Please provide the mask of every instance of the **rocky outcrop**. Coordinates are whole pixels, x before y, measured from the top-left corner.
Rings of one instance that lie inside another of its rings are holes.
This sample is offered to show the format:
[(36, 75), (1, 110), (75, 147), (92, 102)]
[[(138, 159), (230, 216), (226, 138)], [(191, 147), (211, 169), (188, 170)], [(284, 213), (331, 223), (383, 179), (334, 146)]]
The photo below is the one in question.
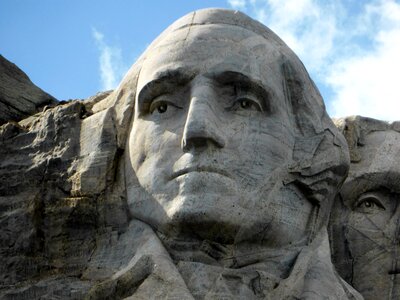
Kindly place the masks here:
[(53, 106), (58, 102), (55, 98), (34, 85), (27, 75), (15, 65), (0, 55), (0, 125), (10, 121), (18, 121), (42, 110), (47, 105)]
[[(76, 266), (89, 254), (95, 243), (86, 234), (83, 240), (79, 227), (84, 226), (87, 233), (96, 222), (93, 205), (88, 198), (75, 198), (70, 195), (71, 184), (68, 179), (75, 170), (73, 163), (79, 155), (79, 135), (83, 106), (80, 102), (71, 102), (34, 116), (19, 123), (8, 123), (0, 127), (0, 154), (1, 158), (0, 175), (1, 186), (0, 191), (0, 225), (2, 229), (0, 235), (0, 279), (3, 291), (12, 287), (13, 292), (1, 295), (5, 299), (16, 297), (36, 298), (36, 295), (46, 295), (48, 289), (52, 289), (52, 283), (57, 282), (57, 285), (66, 287), (65, 283), (57, 281), (57, 273), (69, 274), (72, 270), (66, 271), (70, 266), (69, 261)], [(31, 281), (38, 277), (45, 279), (42, 286), (26, 285), (27, 281)], [(79, 268), (75, 267), (73, 273), (79, 272)], [(21, 286), (22, 290), (17, 289)]]
[[(103, 197), (106, 180), (110, 175), (113, 157), (116, 150), (113, 135), (113, 128), (109, 118), (110, 112), (92, 113), (92, 106), (110, 93), (101, 93), (85, 101), (75, 100), (52, 107), (18, 122), (8, 122), (0, 127), (0, 299), (53, 299), (57, 297), (64, 299), (81, 299), (91, 285), (90, 280), (82, 281), (80, 277), (85, 269), (96, 246), (96, 239), (102, 231), (111, 232), (104, 223), (102, 210), (112, 211)], [(111, 213), (107, 219), (116, 218), (123, 221), (124, 217)]]
[(400, 270), (398, 260), (399, 247), (400, 213), (400, 122), (389, 123), (384, 121), (358, 116), (334, 120), (336, 124), (343, 133), (348, 143), (351, 160), (350, 172), (335, 203), (330, 222), (331, 241), (333, 260), (340, 275), (359, 291), (367, 300), (382, 299), (400, 299), (400, 283), (399, 278)]
[[(321, 96), (297, 56), (269, 29), (237, 11), (211, 9), (191, 13), (171, 25), (146, 51), (133, 66), (115, 91), (101, 93), (87, 99), (55, 104), (54, 98), (34, 87), (25, 74), (9, 62), (3, 60), (1, 99), (2, 124), (0, 130), (0, 299), (363, 299), (354, 286), (368, 299), (377, 299), (385, 292), (390, 300), (400, 298), (397, 261), (400, 211), (398, 204), (400, 180), (400, 136), (399, 123), (392, 124), (360, 117), (345, 119), (334, 124), (326, 112)], [(334, 210), (329, 239), (327, 227), (332, 206)], [(348, 172), (350, 160), (352, 165), (341, 195), (337, 196)], [(333, 257), (338, 273), (331, 261), (332, 245)]]

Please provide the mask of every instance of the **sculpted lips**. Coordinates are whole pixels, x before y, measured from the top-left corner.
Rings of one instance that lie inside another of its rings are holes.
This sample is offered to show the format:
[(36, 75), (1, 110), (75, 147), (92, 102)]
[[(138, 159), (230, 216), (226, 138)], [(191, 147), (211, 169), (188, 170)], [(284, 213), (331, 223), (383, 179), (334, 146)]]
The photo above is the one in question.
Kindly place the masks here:
[(190, 167), (184, 168), (177, 171), (173, 173), (169, 180), (171, 180), (178, 177), (189, 173), (196, 172), (203, 172), (214, 173), (230, 178), (230, 177), (229, 173), (224, 170), (217, 168), (209, 166), (192, 166)]

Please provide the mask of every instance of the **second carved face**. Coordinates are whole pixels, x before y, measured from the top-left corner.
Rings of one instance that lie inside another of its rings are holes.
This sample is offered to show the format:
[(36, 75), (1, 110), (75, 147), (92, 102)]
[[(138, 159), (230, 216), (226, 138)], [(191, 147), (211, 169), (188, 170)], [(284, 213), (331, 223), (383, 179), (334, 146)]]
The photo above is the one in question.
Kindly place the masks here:
[[(334, 260), (339, 271), (366, 299), (398, 299), (400, 295), (400, 245), (399, 241), (400, 227), (400, 167), (398, 158), (400, 154), (400, 133), (390, 129), (388, 125), (383, 122), (361, 118), (360, 124), (351, 122), (346, 126), (358, 136), (356, 146), (351, 149), (353, 159), (349, 176), (344, 185), (341, 194), (342, 201), (336, 203), (332, 221), (333, 234), (331, 238), (334, 250)], [(351, 134), (347, 135), (349, 142), (353, 141)]]

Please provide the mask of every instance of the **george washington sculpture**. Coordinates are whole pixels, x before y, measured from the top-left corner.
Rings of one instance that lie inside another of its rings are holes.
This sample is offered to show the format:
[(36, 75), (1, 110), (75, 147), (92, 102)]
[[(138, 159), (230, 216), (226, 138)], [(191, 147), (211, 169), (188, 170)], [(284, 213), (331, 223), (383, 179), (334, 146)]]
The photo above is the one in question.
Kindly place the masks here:
[(97, 215), (95, 245), (78, 273), (67, 278), (78, 296), (93, 299), (360, 299), (358, 294), (337, 275), (332, 266), (326, 227), (332, 202), (348, 171), (349, 160), (346, 142), (326, 113), (322, 98), (299, 59), (271, 30), (239, 12), (219, 9), (207, 9), (188, 14), (171, 25), (153, 42), (132, 67), (116, 91), (107, 97), (84, 104), (89, 115), (80, 123), (79, 159), (72, 162), (69, 178), (71, 193), (77, 204), (83, 198), (94, 199)]

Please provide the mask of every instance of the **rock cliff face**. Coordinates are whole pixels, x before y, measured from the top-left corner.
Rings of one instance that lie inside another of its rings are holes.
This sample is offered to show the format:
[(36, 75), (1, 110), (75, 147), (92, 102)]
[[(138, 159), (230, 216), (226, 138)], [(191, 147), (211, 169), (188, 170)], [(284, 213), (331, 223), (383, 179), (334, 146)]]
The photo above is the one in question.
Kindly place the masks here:
[[(81, 299), (91, 284), (80, 279), (96, 246), (96, 239), (102, 231), (112, 231), (111, 226), (114, 219), (118, 219), (114, 225), (126, 221), (126, 212), (121, 216), (117, 213), (106, 216), (110, 222), (105, 222), (100, 211), (106, 209), (113, 211), (105, 204), (100, 206), (108, 177), (112, 176), (110, 168), (116, 149), (114, 132), (106, 111), (93, 115), (92, 106), (109, 95), (109, 93), (101, 93), (84, 101), (72, 101), (60, 104), (52, 97), (33, 85), (25, 74), (14, 65), (2, 58), (0, 74), (1, 108), (1, 117), (5, 124), (0, 125), (0, 299)], [(123, 225), (114, 227), (122, 229)]]
[(345, 136), (349, 146), (351, 162), (350, 172), (335, 203), (331, 218), (331, 240), (333, 259), (337, 269), (344, 279), (353, 285), (367, 300), (380, 299), (400, 299), (399, 263), (400, 201), (400, 122), (387, 123), (387, 122), (359, 116), (354, 116), (335, 120), (336, 124)]
[[(0, 175), (1, 186), (0, 191), (0, 241), (0, 280), (2, 287), (0, 294), (4, 299), (13, 298), (23, 299), (45, 297), (49, 291), (54, 292), (53, 282), (57, 282), (57, 289), (61, 292), (60, 297), (70, 297), (70, 294), (61, 294), (71, 290), (71, 280), (57, 281), (57, 274), (61, 273), (70, 276), (77, 275), (95, 247), (94, 236), (96, 232), (91, 232), (97, 224), (97, 216), (94, 199), (72, 196), (70, 177), (76, 173), (75, 163), (79, 157), (80, 145), (79, 141), (80, 125), (84, 112), (84, 106), (78, 101), (48, 109), (19, 123), (7, 123), (0, 127), (0, 154), (1, 158)], [(41, 286), (31, 285), (26, 283), (37, 278), (45, 279)], [(2, 294), (4, 290), (10, 290), (14, 292)], [(17, 289), (21, 286), (22, 290)]]
[(39, 88), (32, 83), (26, 74), (15, 65), (0, 55), (0, 125), (10, 121), (18, 121), (42, 110), (46, 106), (53, 106), (57, 103), (56, 99)]
[[(100, 93), (88, 99), (60, 103), (32, 84), (24, 73), (3, 58), (0, 62), (0, 161), (0, 299), (325, 299), (363, 299), (351, 284), (368, 299), (377, 299), (383, 292), (391, 299), (399, 298), (398, 238), (400, 229), (399, 183), (400, 125), (360, 117), (338, 120), (335, 127), (325, 110), (321, 96), (298, 58), (272, 31), (239, 12), (215, 9), (190, 13), (170, 26), (145, 52), (115, 91)], [(327, 229), (332, 202), (334, 207), (330, 227), (330, 244)], [(350, 159), (350, 173), (340, 194), (339, 189), (347, 173)], [(171, 63), (171, 57), (182, 59)]]

